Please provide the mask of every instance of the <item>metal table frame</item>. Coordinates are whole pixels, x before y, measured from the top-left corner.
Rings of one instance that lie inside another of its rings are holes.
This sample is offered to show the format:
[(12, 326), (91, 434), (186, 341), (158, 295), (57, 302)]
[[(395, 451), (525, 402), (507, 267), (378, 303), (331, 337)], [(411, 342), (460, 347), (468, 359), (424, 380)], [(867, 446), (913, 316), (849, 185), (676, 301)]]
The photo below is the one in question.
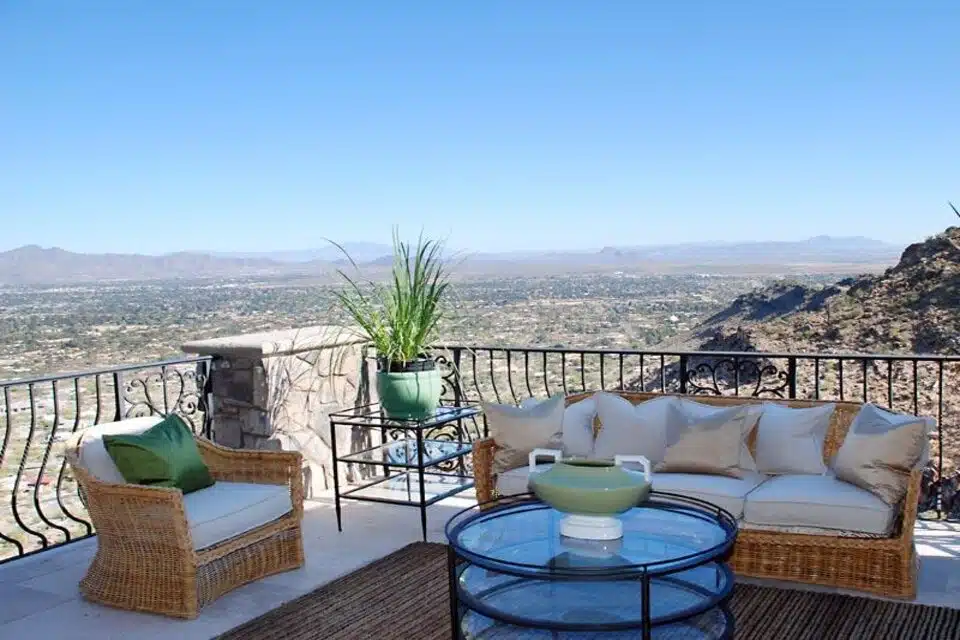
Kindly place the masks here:
[[(616, 567), (594, 571), (571, 570), (558, 572), (523, 564), (493, 560), (461, 548), (457, 542), (460, 531), (480, 519), (507, 516), (520, 508), (548, 508), (531, 493), (495, 499), (487, 503), (462, 510), (447, 522), (446, 533), (448, 539), (447, 564), (452, 638), (462, 638), (461, 620), (464, 606), (479, 612), (479, 608), (467, 605), (460, 597), (459, 573), (471, 564), (498, 573), (532, 580), (585, 580), (636, 579), (638, 584), (642, 623), (638, 626), (599, 623), (587, 629), (557, 625), (551, 627), (535, 625), (525, 619), (514, 619), (492, 611), (481, 611), (483, 615), (517, 626), (546, 630), (555, 633), (564, 631), (595, 632), (636, 629), (643, 640), (651, 640), (655, 626), (683, 620), (718, 606), (725, 619), (725, 638), (733, 638), (735, 622), (727, 603), (732, 595), (733, 573), (725, 563), (732, 551), (738, 529), (736, 519), (727, 511), (710, 503), (679, 494), (651, 491), (651, 500), (644, 505), (670, 510), (675, 507), (702, 510), (703, 517), (714, 518), (726, 534), (724, 540), (713, 547), (694, 552), (686, 556), (678, 556), (622, 568)], [(725, 591), (708, 600), (694, 612), (681, 612), (673, 617), (654, 623), (650, 614), (651, 580), (656, 577), (665, 577), (719, 560), (729, 582)]]
[[(427, 539), (426, 507), (474, 486), (472, 475), (468, 475), (464, 460), (472, 451), (472, 444), (465, 436), (463, 421), (481, 415), (476, 405), (441, 406), (434, 417), (422, 420), (387, 418), (376, 403), (336, 413), (330, 414), (330, 430), (335, 502), (338, 531), (342, 532), (342, 512), (341, 501), (345, 499), (419, 507), (423, 541)], [(337, 449), (337, 429), (344, 426), (379, 430), (381, 441), (379, 445), (340, 456)], [(411, 491), (411, 476), (415, 471), (419, 490), (419, 500), (397, 499), (361, 494), (365, 490), (406, 474), (408, 496)], [(342, 462), (383, 468), (383, 476), (341, 492), (338, 466)], [(387, 446), (400, 442), (394, 436), (401, 433), (413, 435), (403, 440), (416, 447), (416, 460), (389, 460)], [(442, 491), (427, 499), (425, 481), (429, 476), (457, 478), (461, 481), (446, 491)], [(431, 457), (425, 456), (424, 451), (432, 443), (456, 443), (455, 451)], [(455, 425), (457, 440), (432, 440), (427, 436), (450, 425)], [(457, 474), (426, 471), (457, 458)], [(384, 461), (362, 459), (364, 454), (384, 450)], [(391, 469), (403, 469), (402, 473), (391, 475)]]

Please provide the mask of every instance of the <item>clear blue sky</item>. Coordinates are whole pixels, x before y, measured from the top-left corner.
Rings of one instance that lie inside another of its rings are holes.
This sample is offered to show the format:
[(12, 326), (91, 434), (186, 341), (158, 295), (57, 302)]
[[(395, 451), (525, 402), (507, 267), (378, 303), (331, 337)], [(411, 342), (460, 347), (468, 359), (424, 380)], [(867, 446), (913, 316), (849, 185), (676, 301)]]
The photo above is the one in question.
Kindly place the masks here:
[(815, 1), (769, 2), (516, 1), (253, 2), (238, 0), (53, 0), (0, 3), (0, 251), (31, 242), (81, 251), (266, 250), (322, 247), (322, 239), (389, 241), (391, 225), (444, 237), (456, 248), (475, 250), (564, 248), (739, 239), (798, 239), (820, 234), (863, 235), (905, 244), (952, 224), (946, 200), (960, 198), (960, 2)]

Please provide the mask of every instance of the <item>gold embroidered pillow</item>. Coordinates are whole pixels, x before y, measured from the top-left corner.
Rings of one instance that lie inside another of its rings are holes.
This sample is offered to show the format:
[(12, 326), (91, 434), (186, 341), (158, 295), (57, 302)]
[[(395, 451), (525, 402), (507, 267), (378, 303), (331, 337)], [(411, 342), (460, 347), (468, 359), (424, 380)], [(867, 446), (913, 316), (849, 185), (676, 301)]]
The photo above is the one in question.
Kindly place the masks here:
[(891, 413), (871, 404), (865, 404), (854, 419), (843, 443), (832, 463), (833, 470), (837, 478), (867, 490), (892, 506), (898, 503), (905, 497), (911, 471), (927, 454), (929, 422), (926, 418), (911, 415)]
[(534, 449), (539, 448), (561, 449), (565, 399), (561, 394), (539, 402), (527, 400), (520, 406), (485, 403), (481, 403), (490, 434), (497, 446), (491, 471), (496, 474), (527, 465), (529, 453)]
[(656, 472), (713, 474), (741, 478), (745, 472), (740, 467), (743, 438), (746, 423), (753, 418), (751, 407), (744, 405), (716, 411), (699, 418), (692, 418), (673, 405), (668, 410), (668, 423), (667, 446), (663, 460), (656, 468)]

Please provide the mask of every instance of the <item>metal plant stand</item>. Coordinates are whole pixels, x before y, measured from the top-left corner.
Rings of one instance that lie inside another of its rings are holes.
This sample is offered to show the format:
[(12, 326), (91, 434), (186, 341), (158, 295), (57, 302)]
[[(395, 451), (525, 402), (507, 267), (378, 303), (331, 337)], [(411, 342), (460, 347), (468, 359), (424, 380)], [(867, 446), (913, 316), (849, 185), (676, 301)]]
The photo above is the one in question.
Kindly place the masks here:
[[(341, 501), (345, 499), (419, 507), (423, 541), (427, 539), (427, 507), (473, 486), (473, 475), (467, 471), (465, 459), (473, 450), (463, 421), (475, 419), (481, 412), (476, 406), (440, 406), (432, 417), (421, 420), (388, 418), (377, 403), (331, 414), (330, 426), (335, 502), (338, 530), (342, 531)], [(341, 455), (337, 451), (337, 431), (341, 428), (374, 430), (379, 433), (381, 444), (364, 450)], [(339, 462), (378, 467), (383, 472), (374, 479), (340, 492)]]

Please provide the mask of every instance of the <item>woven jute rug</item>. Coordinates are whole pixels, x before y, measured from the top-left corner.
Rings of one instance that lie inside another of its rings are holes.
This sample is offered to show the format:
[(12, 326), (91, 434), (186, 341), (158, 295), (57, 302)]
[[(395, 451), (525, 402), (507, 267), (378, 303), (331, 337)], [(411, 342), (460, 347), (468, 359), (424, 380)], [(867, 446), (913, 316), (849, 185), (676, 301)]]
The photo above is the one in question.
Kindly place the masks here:
[[(440, 544), (415, 543), (220, 636), (224, 640), (353, 640), (358, 639), (407, 640), (448, 640), (451, 636), (446, 565), (446, 547)], [(777, 589), (748, 585), (737, 585), (730, 606), (736, 620), (736, 639), (746, 640), (960, 640), (960, 610), (806, 591)]]

